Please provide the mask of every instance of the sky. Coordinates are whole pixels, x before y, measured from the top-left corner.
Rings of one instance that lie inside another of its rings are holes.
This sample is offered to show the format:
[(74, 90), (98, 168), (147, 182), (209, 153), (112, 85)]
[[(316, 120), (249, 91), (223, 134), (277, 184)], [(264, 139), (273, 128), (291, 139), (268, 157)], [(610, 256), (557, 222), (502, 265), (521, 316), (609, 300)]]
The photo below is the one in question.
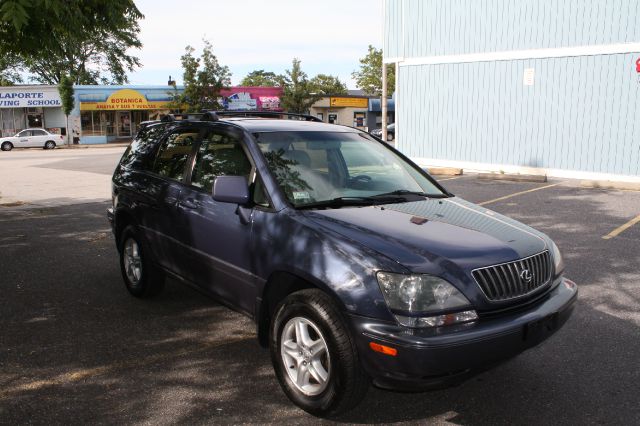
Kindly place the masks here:
[(182, 81), (180, 58), (187, 44), (193, 46), (199, 57), (205, 38), (212, 42), (214, 53), (222, 64), (230, 68), (233, 84), (238, 84), (245, 75), (254, 70), (261, 69), (279, 74), (290, 68), (292, 59), (297, 56), (302, 62), (302, 68), (310, 78), (320, 73), (336, 75), (351, 89), (356, 89), (351, 73), (359, 68), (359, 58), (365, 56), (369, 43), (380, 49), (382, 42), (382, 0), (211, 0), (207, 1), (185, 0), (172, 1), (158, 0), (135, 0), (136, 4), (146, 18), (140, 22), (141, 30), (139, 36), (144, 48), (130, 52), (139, 57), (143, 67), (129, 74), (130, 84), (166, 84), (170, 74), (179, 85)]

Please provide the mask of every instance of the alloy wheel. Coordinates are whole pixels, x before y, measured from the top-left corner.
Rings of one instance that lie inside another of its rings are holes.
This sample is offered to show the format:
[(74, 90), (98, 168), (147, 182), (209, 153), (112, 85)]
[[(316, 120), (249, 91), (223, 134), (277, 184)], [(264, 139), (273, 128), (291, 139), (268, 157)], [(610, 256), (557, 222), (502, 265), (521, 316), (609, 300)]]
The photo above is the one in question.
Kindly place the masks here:
[(140, 281), (142, 273), (142, 263), (139, 245), (132, 237), (126, 240), (124, 247), (124, 265), (126, 274), (128, 279), (132, 285), (137, 285)]
[(320, 394), (326, 389), (331, 373), (328, 345), (318, 327), (309, 319), (302, 317), (294, 317), (289, 320), (282, 330), (280, 349), (282, 360), (289, 377), (297, 389), (307, 396), (314, 396)]

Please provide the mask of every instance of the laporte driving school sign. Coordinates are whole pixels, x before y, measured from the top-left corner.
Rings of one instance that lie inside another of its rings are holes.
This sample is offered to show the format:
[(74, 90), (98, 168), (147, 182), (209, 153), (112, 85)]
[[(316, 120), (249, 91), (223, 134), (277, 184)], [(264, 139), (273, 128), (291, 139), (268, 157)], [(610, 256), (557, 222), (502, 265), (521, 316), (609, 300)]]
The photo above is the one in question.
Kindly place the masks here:
[(51, 91), (42, 90), (16, 89), (7, 89), (9, 88), (0, 90), (0, 108), (40, 107), (58, 107), (62, 105), (57, 90)]

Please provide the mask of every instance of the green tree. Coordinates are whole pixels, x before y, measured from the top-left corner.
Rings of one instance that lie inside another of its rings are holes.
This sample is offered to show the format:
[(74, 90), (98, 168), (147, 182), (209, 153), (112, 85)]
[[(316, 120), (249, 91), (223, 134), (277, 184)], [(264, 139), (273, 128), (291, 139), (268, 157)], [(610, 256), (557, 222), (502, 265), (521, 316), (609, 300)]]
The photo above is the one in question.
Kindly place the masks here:
[(22, 77), (19, 72), (19, 63), (17, 59), (13, 56), (4, 56), (0, 58), (0, 86), (10, 86), (22, 82)]
[(301, 61), (295, 57), (292, 62), (292, 68), (286, 71), (284, 78), (284, 82), (283, 95), (281, 99), (282, 106), (289, 112), (294, 113), (307, 113), (311, 105), (321, 98), (321, 95), (315, 94), (307, 75), (301, 68)]
[(324, 74), (318, 74), (310, 80), (310, 84), (312, 88), (313, 92), (320, 94), (327, 95), (344, 95), (348, 94), (347, 85), (341, 82), (337, 76), (328, 75)]
[(143, 46), (138, 38), (139, 28), (138, 21), (144, 17), (132, 0), (11, 0), (2, 0), (0, 7), (0, 56), (15, 55), (19, 60), (21, 67), (33, 74), (33, 79), (41, 83), (57, 84), (65, 74), (78, 84), (107, 83), (123, 83), (127, 81), (126, 73), (140, 66), (139, 58), (126, 53), (131, 49)]
[[(356, 85), (359, 89), (363, 90), (365, 94), (380, 96), (382, 91), (382, 50), (369, 45), (367, 55), (360, 59), (360, 70), (352, 72), (352, 78), (356, 81)], [(387, 65), (387, 97), (393, 93), (395, 86), (395, 67), (392, 65)]]
[(241, 80), (240, 85), (243, 86), (257, 86), (270, 87), (281, 86), (282, 84), (283, 77), (276, 74), (272, 72), (266, 72), (263, 70), (254, 70), (248, 74)]
[(69, 77), (63, 74), (58, 85), (58, 90), (61, 100), (62, 106), (62, 110), (66, 118), (66, 127), (67, 145), (71, 144), (70, 143), (69, 119), (68, 118), (70, 114), (74, 107), (74, 97), (73, 80)]
[(195, 49), (189, 45), (185, 49), (185, 54), (181, 57), (184, 91), (180, 93), (176, 91), (172, 94), (173, 98), (171, 108), (176, 109), (183, 109), (187, 112), (199, 112), (203, 110), (216, 110), (221, 108), (218, 102), (221, 89), (230, 86), (230, 80), (231, 74), (228, 67), (221, 65), (213, 51), (213, 46), (209, 41), (204, 40), (203, 52), (200, 58), (194, 57)]

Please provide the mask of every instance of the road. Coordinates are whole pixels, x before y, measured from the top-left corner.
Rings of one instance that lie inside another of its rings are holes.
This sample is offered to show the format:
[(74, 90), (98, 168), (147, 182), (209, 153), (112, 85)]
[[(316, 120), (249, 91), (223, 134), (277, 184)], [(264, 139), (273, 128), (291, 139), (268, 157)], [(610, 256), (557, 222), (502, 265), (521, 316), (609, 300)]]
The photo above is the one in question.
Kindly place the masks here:
[[(32, 208), (0, 207), (0, 424), (108, 424), (139, 423), (144, 424), (271, 423), (317, 424), (319, 420), (294, 407), (281, 392), (272, 371), (268, 352), (258, 347), (252, 321), (171, 280), (162, 296), (146, 302), (130, 297), (122, 284), (116, 251), (104, 214), (107, 202)], [(481, 181), (472, 176), (442, 180), (451, 192), (529, 224), (549, 234), (564, 251), (568, 275), (580, 285), (580, 298), (572, 319), (547, 342), (455, 388), (418, 394), (395, 393), (371, 388), (362, 405), (339, 420), (352, 423), (404, 422), (470, 424), (640, 424), (640, 370), (638, 366), (640, 341), (640, 224), (629, 226), (613, 238), (603, 238), (640, 214), (640, 192), (581, 189), (569, 182), (557, 181), (544, 184)], [(66, 158), (66, 172), (101, 174), (83, 169), (82, 159)], [(93, 163), (108, 170), (106, 153), (89, 154), (82, 158), (100, 157)]]
[(111, 197), (110, 178), (117, 162), (126, 148), (120, 146), (116, 147), (77, 149), (57, 149), (53, 150), (31, 149), (14, 150), (9, 152), (0, 152), (0, 204), (22, 205), (27, 208), (45, 206), (49, 207), (107, 200)]

